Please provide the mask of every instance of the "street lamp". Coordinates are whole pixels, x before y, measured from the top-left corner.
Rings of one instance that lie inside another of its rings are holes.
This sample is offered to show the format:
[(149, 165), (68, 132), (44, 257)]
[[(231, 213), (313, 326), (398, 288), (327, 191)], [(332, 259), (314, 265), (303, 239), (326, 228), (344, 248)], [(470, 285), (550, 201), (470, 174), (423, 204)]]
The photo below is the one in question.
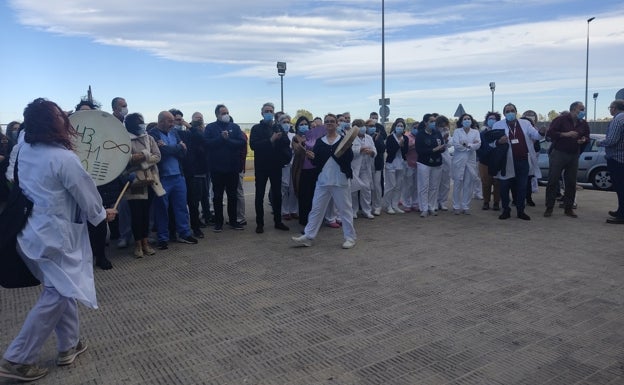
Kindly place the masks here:
[(495, 86), (496, 88), (495, 82), (490, 82), (489, 85), (492, 95), (492, 105), (491, 112), (494, 112), (494, 98)]
[(284, 109), (284, 99), (283, 94), (284, 96), (283, 87), (283, 80), (286, 70), (286, 62), (277, 62), (277, 70), (281, 80), (281, 110), (283, 113)]
[(587, 19), (587, 39), (586, 60), (586, 74), (585, 95), (585, 106), (587, 106), (588, 96), (588, 73), (589, 53), (589, 23), (595, 19), (595, 17), (590, 17), (592, 18)]
[(594, 119), (592, 120), (596, 121), (596, 103), (599, 93), (597, 93), (597, 92), (593, 94), (594, 104)]

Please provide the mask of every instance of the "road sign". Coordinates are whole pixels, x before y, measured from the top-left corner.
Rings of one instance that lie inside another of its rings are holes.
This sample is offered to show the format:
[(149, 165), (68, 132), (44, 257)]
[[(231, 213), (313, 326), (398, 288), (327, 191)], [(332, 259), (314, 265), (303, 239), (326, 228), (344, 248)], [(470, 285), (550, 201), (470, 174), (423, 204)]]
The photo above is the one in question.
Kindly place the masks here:
[(379, 105), (381, 106), (386, 105), (390, 105), (390, 98), (385, 98), (385, 102), (384, 104), (384, 99), (379, 99)]
[(460, 103), (457, 108), (456, 112), (455, 112), (454, 116), (459, 118), (460, 117), (464, 114), (465, 114), (465, 111), (461, 103)]
[(385, 119), (386, 118), (389, 116), (390, 112), (390, 108), (386, 105), (381, 107), (380, 108), (379, 113), (381, 117)]
[(615, 98), (618, 99), (624, 99), (624, 88), (622, 89), (620, 89), (616, 94)]

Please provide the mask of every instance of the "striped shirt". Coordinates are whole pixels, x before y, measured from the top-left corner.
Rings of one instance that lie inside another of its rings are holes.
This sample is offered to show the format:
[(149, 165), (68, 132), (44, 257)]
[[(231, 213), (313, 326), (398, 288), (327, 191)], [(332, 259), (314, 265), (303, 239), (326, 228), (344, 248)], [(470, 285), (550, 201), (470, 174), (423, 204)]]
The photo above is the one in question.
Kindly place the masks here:
[(619, 163), (624, 163), (624, 112), (619, 112), (613, 119), (608, 126), (605, 140), (601, 143), (605, 148), (605, 157), (613, 160)]

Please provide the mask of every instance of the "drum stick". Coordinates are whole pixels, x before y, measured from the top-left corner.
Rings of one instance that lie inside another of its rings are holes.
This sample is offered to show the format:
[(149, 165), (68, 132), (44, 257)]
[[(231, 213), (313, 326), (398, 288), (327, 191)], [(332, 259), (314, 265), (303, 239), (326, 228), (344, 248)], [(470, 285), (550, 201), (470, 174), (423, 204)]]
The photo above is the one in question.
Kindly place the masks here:
[(115, 203), (113, 207), (114, 210), (117, 210), (119, 204), (122, 198), (125, 193), (131, 182), (129, 181), (128, 181), (123, 188)]

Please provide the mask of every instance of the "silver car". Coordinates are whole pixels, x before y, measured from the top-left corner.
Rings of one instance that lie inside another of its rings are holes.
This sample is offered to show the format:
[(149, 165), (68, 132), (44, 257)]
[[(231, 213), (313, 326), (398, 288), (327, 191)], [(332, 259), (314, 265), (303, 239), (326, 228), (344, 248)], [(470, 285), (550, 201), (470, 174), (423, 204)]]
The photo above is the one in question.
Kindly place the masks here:
[[(605, 139), (605, 134), (590, 134), (590, 141), (586, 146), (584, 152), (580, 154), (577, 176), (577, 182), (582, 183), (591, 183), (595, 189), (604, 190), (610, 190), (613, 186), (610, 175), (607, 169), (607, 163), (605, 157), (605, 152), (604, 147), (598, 147), (597, 143)], [(543, 140), (540, 143), (540, 153), (538, 156), (538, 162), (542, 175), (542, 180), (547, 180), (549, 172), (549, 163), (548, 152), (551, 142)]]

